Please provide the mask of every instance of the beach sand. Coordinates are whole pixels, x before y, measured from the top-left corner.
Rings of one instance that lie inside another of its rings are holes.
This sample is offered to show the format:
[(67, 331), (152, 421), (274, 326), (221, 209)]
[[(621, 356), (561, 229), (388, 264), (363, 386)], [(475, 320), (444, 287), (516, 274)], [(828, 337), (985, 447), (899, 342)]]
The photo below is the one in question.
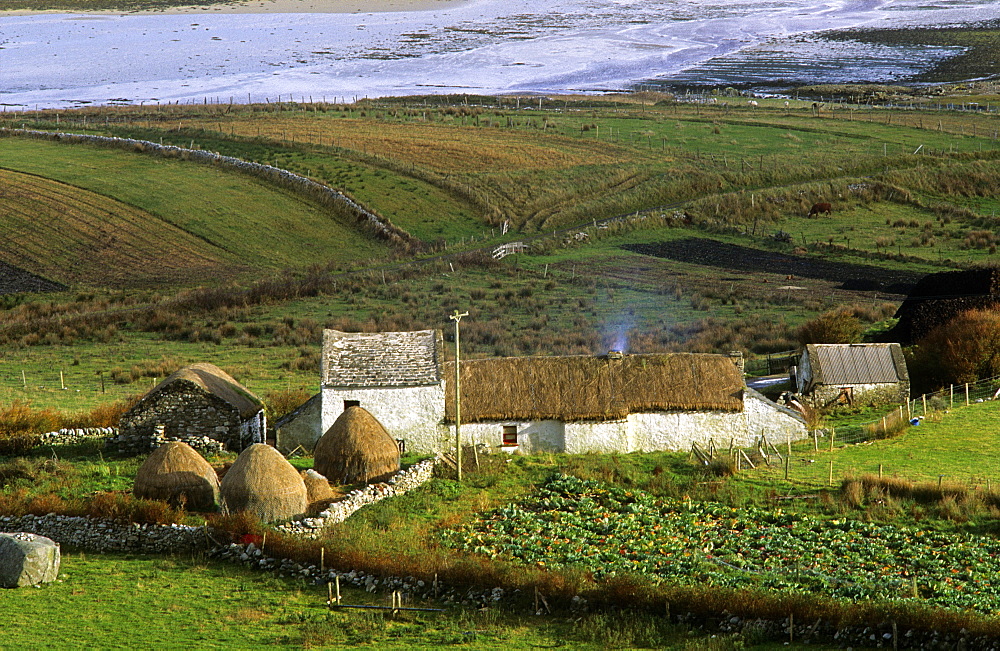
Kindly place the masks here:
[(466, 4), (469, 0), (251, 0), (247, 2), (227, 2), (204, 6), (178, 6), (161, 9), (125, 11), (101, 10), (50, 10), (40, 11), (28, 10), (0, 11), (0, 17), (59, 13), (63, 14), (72, 13), (102, 15), (196, 14), (217, 13), (240, 14), (293, 13), (370, 13), (442, 10)]

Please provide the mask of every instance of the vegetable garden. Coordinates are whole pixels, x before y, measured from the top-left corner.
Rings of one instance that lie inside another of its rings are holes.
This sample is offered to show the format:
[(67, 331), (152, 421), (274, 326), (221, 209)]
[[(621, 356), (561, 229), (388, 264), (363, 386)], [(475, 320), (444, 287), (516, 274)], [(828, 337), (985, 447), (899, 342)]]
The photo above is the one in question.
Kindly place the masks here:
[(599, 578), (634, 572), (681, 585), (763, 589), (823, 595), (850, 600), (908, 600), (990, 614), (1000, 609), (1000, 542), (991, 537), (930, 531), (866, 523), (850, 519), (827, 520), (775, 510), (746, 507), (738, 509), (715, 503), (653, 498), (646, 493), (556, 474), (530, 499), (492, 511), (476, 522), (444, 533), (445, 540), (451, 545), (473, 553), (515, 559), (528, 564), (551, 567), (580, 566)]

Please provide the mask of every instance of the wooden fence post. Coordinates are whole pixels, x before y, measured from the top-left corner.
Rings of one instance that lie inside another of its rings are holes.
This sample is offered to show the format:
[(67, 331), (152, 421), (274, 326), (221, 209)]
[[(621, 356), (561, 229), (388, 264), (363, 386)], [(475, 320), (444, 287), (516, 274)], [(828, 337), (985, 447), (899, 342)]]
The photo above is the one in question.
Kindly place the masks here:
[(949, 409), (952, 410), (954, 405), (954, 386), (952, 383), (949, 387), (950, 395)]
[(835, 427), (831, 426), (830, 441), (830, 446), (829, 451), (832, 452), (834, 448), (835, 434)]
[(829, 471), (828, 484), (829, 486), (833, 486), (833, 467), (834, 463), (832, 458), (829, 461)]
[(926, 417), (927, 411), (926, 393), (922, 395), (923, 409), (923, 416)]
[(969, 383), (965, 383), (965, 402), (966, 406), (969, 406), (970, 402), (969, 397)]

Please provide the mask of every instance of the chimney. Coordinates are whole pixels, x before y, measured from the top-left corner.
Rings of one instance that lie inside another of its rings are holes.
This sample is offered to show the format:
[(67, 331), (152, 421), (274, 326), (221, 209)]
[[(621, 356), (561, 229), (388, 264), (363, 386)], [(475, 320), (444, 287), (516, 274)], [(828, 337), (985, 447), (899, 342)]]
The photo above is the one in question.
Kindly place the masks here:
[(744, 357), (742, 351), (737, 350), (735, 351), (730, 351), (728, 355), (733, 362), (739, 370), (741, 374), (745, 374), (745, 362)]

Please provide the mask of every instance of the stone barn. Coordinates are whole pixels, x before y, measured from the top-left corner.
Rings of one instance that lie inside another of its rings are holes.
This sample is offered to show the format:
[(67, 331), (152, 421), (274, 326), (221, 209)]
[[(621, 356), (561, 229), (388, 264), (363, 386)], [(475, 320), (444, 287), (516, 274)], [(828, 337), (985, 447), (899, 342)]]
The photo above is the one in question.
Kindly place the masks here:
[(810, 344), (806, 346), (793, 373), (797, 391), (814, 407), (822, 409), (840, 406), (864, 406), (901, 404), (909, 399), (909, 377), (901, 347), (897, 342), (876, 344)]
[(165, 379), (140, 399), (138, 403), (123, 415), (119, 422), (120, 438), (147, 438), (152, 442), (158, 437), (158, 429), (162, 427), (162, 437), (166, 439), (184, 440), (205, 437), (221, 442), (226, 449), (238, 452), (252, 444), (265, 441), (266, 420), (262, 401), (221, 369), (209, 363), (199, 363), (180, 369)]
[[(806, 423), (799, 413), (776, 404), (745, 385), (743, 375), (731, 356), (704, 354), (663, 354), (629, 355), (614, 353), (602, 356), (582, 356), (503, 358), (462, 361), (462, 440), (522, 452), (619, 453), (690, 449), (691, 443), (749, 447), (764, 433), (772, 443), (807, 437)], [(454, 364), (449, 362), (446, 372), (446, 420), (450, 435), (454, 436)]]

